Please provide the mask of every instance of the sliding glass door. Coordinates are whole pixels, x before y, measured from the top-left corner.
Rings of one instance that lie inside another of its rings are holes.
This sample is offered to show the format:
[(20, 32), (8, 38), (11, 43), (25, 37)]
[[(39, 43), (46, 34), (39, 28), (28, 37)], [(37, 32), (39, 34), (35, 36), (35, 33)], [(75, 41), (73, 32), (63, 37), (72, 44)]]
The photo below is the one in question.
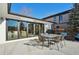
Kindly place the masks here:
[(28, 37), (30, 37), (34, 36), (34, 23), (28, 23)]
[(8, 34), (8, 39), (6, 40), (13, 40), (18, 38), (18, 21), (12, 20), (7, 20), (7, 26), (8, 30), (7, 28), (8, 32), (7, 30)]
[(28, 37), (27, 27), (29, 27), (27, 25), (29, 24), (27, 22), (19, 21), (19, 37), (22, 38)]
[(39, 34), (44, 32), (44, 25), (42, 24), (30, 22), (25, 21), (21, 21), (12, 19), (7, 19), (7, 23), (6, 28), (7, 26), (7, 32), (6, 30), (7, 34), (6, 37), (7, 35), (7, 40), (14, 40), (23, 38), (32, 37), (38, 35), (39, 35)]
[(44, 24), (40, 24), (40, 31), (39, 29), (40, 33), (44, 33)]
[(35, 24), (35, 35), (39, 35), (39, 24)]

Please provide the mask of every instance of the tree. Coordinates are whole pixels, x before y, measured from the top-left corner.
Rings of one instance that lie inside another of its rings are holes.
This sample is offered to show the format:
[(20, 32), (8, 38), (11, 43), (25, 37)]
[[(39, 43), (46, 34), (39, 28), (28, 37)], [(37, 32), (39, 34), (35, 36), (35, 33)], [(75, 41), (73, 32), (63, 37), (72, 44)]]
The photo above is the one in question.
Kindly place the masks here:
[(79, 22), (79, 3), (75, 3), (74, 5), (73, 3), (73, 8), (70, 13), (69, 26), (68, 31), (69, 29), (69, 34), (70, 34), (72, 38), (70, 39), (74, 39), (75, 35), (75, 34), (78, 30)]

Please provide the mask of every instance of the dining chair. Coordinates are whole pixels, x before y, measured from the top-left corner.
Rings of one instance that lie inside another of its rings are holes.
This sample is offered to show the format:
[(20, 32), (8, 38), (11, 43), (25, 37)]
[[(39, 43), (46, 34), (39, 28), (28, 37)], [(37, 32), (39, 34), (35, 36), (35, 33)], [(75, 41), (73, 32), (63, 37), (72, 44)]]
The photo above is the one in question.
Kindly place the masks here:
[(59, 44), (60, 42), (61, 49), (64, 45), (63, 44), (63, 36), (61, 36), (59, 37), (60, 41)]
[(65, 37), (66, 37), (68, 33), (64, 32), (61, 33), (62, 37), (61, 41), (63, 44), (63, 46), (66, 46)]
[[(57, 46), (58, 51), (59, 51), (59, 47), (60, 49), (59, 44), (61, 40), (61, 37), (59, 36), (56, 37), (55, 38), (54, 36), (53, 41)], [(61, 47), (61, 44), (60, 45)]]
[(51, 39), (49, 43), (48, 41), (48, 45), (49, 49), (51, 49), (51, 45), (55, 45), (55, 42), (52, 40)]
[(45, 40), (45, 38), (43, 36), (39, 35), (38, 34), (38, 38), (39, 39), (35, 40), (38, 44), (39, 45), (41, 45), (42, 42), (42, 48), (43, 48)]

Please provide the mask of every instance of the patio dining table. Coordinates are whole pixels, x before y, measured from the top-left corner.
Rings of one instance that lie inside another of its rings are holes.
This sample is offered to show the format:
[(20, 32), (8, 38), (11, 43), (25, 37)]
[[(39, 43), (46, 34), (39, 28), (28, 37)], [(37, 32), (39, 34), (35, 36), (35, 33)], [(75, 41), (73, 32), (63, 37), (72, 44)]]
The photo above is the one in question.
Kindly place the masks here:
[(53, 38), (58, 37), (62, 37), (62, 35), (56, 34), (49, 34), (45, 33), (47, 34), (41, 34), (41, 36), (42, 36), (47, 39), (44, 39), (48, 41), (48, 45), (49, 47), (49, 43), (52, 41), (50, 40), (56, 40)]

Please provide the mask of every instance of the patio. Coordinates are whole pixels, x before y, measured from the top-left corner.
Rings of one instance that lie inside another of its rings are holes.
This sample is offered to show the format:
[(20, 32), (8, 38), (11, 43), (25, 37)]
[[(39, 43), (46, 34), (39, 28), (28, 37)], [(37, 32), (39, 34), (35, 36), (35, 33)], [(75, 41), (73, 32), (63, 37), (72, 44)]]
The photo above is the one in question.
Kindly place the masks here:
[(35, 43), (30, 41), (32, 40), (26, 40), (28, 39), (25, 40), (14, 42), (2, 44), (0, 44), (0, 54), (3, 55), (78, 55), (79, 53), (79, 42), (73, 41), (64, 41), (66, 42), (66, 46), (65, 46), (58, 51), (55, 46), (52, 46), (52, 47), (51, 51), (48, 47), (44, 47), (42, 48), (41, 46), (33, 45), (29, 45), (25, 43)]

